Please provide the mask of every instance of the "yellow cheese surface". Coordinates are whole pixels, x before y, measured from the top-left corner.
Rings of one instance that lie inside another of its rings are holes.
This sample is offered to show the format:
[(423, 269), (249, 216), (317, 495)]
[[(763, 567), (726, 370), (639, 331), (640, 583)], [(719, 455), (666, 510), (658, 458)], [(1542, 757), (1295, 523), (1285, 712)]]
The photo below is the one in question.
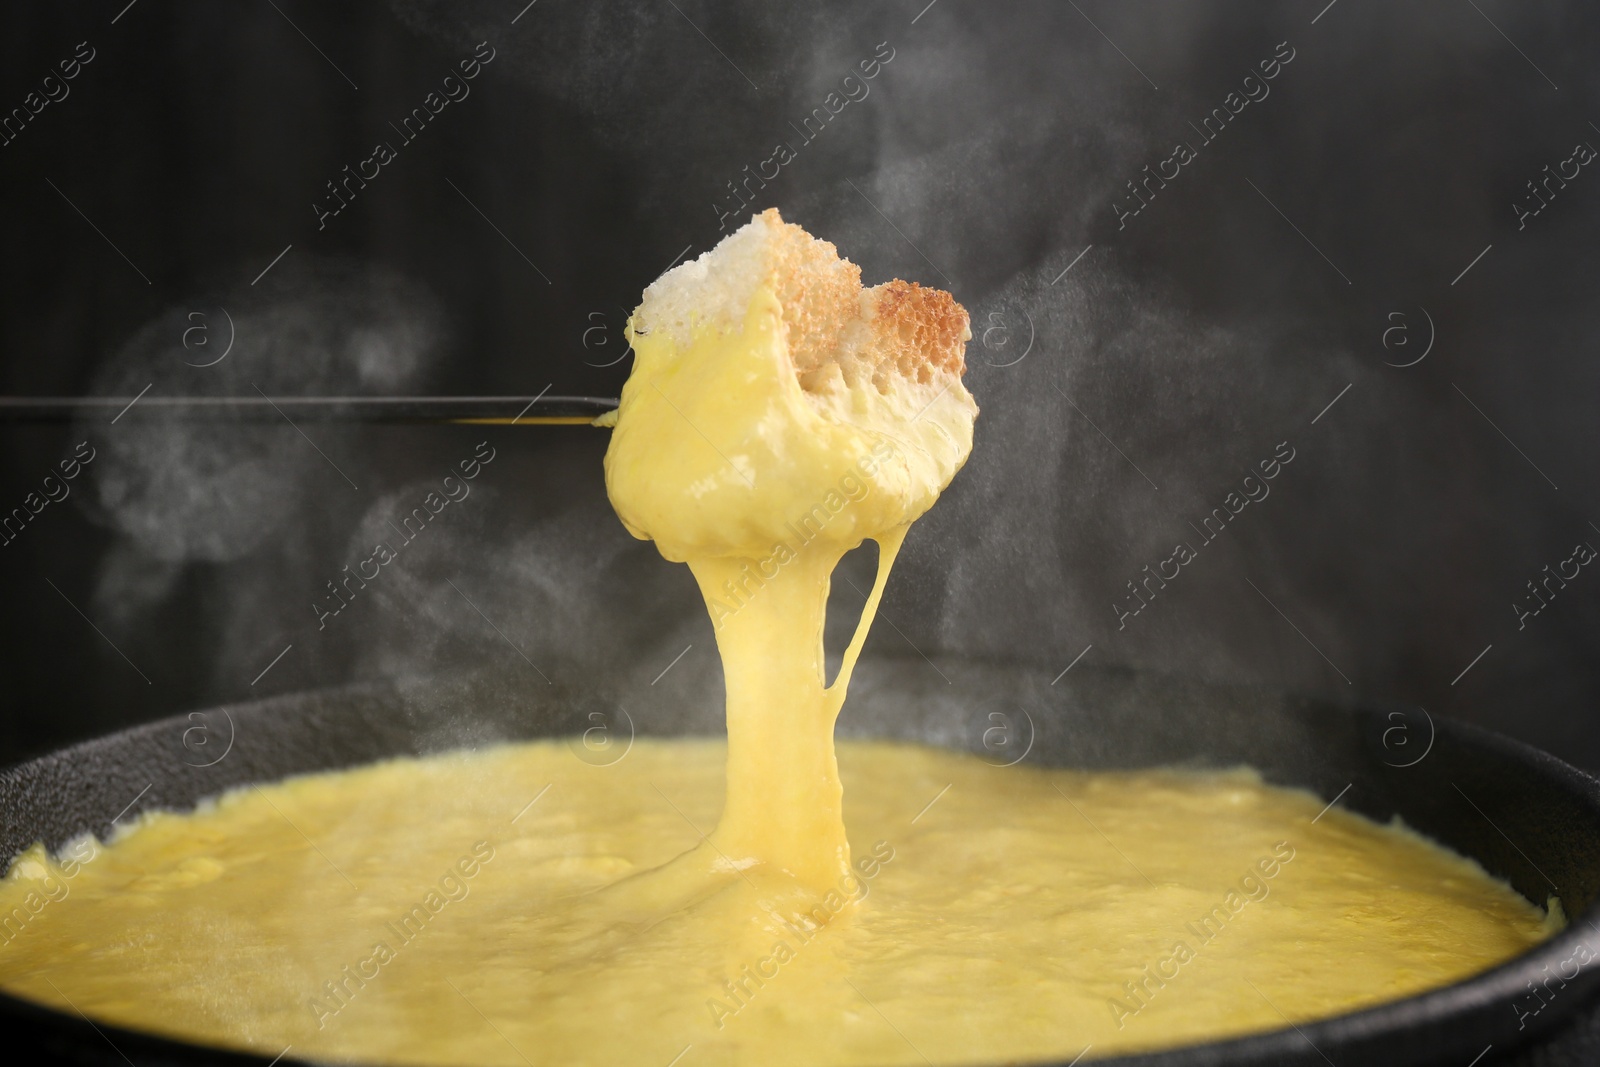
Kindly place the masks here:
[(109, 848), (84, 845), (69, 874), (35, 849), (0, 884), (0, 983), (8, 992), (122, 1025), (277, 1055), (419, 1064), (669, 1064), (759, 1064), (953, 1064), (1101, 1054), (1266, 1029), (1350, 1010), (1463, 978), (1525, 949), (1551, 932), (1540, 911), (1473, 864), (1409, 833), (1354, 816), (1308, 793), (1265, 787), (1250, 773), (1083, 773), (990, 765), (978, 757), (907, 745), (842, 742), (839, 751), (854, 872), (828, 888), (794, 895), (757, 867), (714, 894), (651, 921), (620, 921), (603, 888), (696, 846), (721, 814), (726, 747), (717, 741), (639, 741), (613, 766), (592, 766), (559, 741), (388, 763), (235, 792), (191, 815), (147, 814)]

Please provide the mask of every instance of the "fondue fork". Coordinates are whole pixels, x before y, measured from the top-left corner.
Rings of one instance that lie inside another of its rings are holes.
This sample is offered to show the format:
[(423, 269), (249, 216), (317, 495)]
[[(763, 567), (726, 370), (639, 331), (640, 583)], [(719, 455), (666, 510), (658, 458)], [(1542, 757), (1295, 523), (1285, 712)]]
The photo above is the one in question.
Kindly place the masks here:
[(548, 425), (585, 425), (618, 407), (616, 398), (557, 396), (516, 397), (452, 396), (396, 397), (341, 396), (323, 397), (289, 396), (148, 396), (148, 389), (135, 397), (0, 397), (0, 423), (63, 423), (77, 421), (113, 423), (122, 420), (204, 422), (271, 422), (283, 420), (340, 423), (397, 424)]

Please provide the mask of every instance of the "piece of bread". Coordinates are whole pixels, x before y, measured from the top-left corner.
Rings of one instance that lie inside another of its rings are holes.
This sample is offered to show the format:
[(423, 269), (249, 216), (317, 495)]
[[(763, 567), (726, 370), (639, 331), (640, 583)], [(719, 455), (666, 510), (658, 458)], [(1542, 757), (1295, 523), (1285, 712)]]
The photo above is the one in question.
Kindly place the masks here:
[[(700, 257), (668, 271), (648, 287), (628, 326), (636, 360), (622, 394), (605, 460), (608, 492), (622, 522), (637, 536), (654, 540), (667, 559), (722, 558), (767, 559), (778, 549), (820, 540), (842, 553), (868, 537), (891, 536), (930, 508), (970, 454), (977, 405), (962, 383), (968, 314), (946, 293), (898, 280), (863, 291), (857, 266), (769, 209)], [(812, 531), (797, 542), (796, 528)]]
[(885, 394), (897, 387), (896, 378), (925, 385), (944, 375), (958, 379), (965, 373), (964, 348), (970, 334), (968, 313), (948, 293), (898, 279), (863, 290), (859, 267), (838, 255), (834, 244), (814, 238), (801, 227), (784, 222), (775, 207), (760, 213), (711, 251), (664, 274), (647, 288), (632, 323), (637, 334), (666, 329), (680, 345), (688, 345), (695, 323), (713, 322), (728, 330), (739, 326), (757, 286), (768, 283), (781, 303), (791, 362), (803, 388), (813, 392), (823, 390), (836, 375), (851, 387), (866, 379)]

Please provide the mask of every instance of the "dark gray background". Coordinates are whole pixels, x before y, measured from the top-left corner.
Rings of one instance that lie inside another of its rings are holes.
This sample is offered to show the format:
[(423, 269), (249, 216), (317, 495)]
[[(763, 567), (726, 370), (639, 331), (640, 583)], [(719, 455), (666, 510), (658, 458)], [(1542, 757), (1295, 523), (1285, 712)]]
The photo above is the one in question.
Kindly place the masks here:
[[(1589, 568), (1521, 631), (1512, 603), (1582, 540), (1597, 545), (1592, 291), (1599, 178), (1586, 169), (1520, 232), (1512, 204), (1581, 140), (1598, 145), (1592, 6), (1499, 0), (1246, 2), (774, 4), (564, 2), (176, 3), (17, 4), (0, 39), (0, 110), (15, 107), (83, 40), (97, 58), (1, 152), (0, 351), (5, 395), (420, 394), (616, 394), (627, 370), (621, 322), (651, 278), (720, 238), (715, 202), (883, 41), (895, 58), (757, 198), (837, 245), (874, 283), (897, 275), (951, 290), (974, 314), (968, 383), (982, 408), (973, 460), (909, 540), (868, 649), (1020, 661), (1051, 679), (1092, 644), (1083, 661), (1389, 701), (1491, 725), (1598, 768), (1596, 590)], [(0, 511), (10, 511), (79, 440), (99, 451), (85, 474), (0, 553), (7, 608), (0, 618), (0, 760), (213, 702), (376, 676), (507, 670), (521, 683), (624, 692), (647, 729), (653, 677), (691, 645), (660, 685), (719, 699), (712, 637), (686, 572), (625, 535), (602, 495), (603, 430), (454, 428), (180, 427), (101, 419), (74, 427), (0, 429)], [(319, 632), (312, 602), (483, 439), (497, 458), (385, 575)], [(1114, 601), (1285, 440), (1297, 458), (1151, 605), (1119, 631)], [(319, 231), (312, 204), (483, 40), (497, 57), (341, 214)], [(1296, 58), (1122, 230), (1114, 203), (1283, 41)]]

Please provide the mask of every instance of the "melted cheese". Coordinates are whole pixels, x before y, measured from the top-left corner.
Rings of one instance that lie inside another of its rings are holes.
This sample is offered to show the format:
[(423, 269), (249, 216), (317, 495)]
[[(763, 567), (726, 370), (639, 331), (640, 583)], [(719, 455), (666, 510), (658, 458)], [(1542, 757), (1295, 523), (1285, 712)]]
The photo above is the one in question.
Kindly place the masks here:
[(897, 744), (840, 743), (853, 873), (781, 901), (757, 871), (658, 919), (619, 922), (605, 889), (695, 847), (723, 809), (725, 746), (718, 741), (639, 742), (613, 767), (592, 766), (555, 741), (388, 763), (238, 791), (191, 814), (147, 814), (69, 876), (35, 848), (0, 883), (0, 983), (8, 992), (107, 1022), (277, 1056), (430, 1065), (665, 1065), (689, 1046), (678, 1065), (937, 1065), (1093, 1056), (1268, 1029), (1354, 1009), (1465, 978), (1528, 948), (1559, 925), (1473, 864), (1408, 832), (1354, 816), (1305, 792), (1268, 788), (1249, 773), (1090, 773), (993, 766), (974, 756)]
[[(802, 389), (790, 360), (780, 301), (770, 288), (758, 287), (737, 329), (702, 324), (684, 346), (665, 331), (631, 334), (637, 361), (624, 393), (606, 463), (608, 490), (622, 520), (635, 535), (652, 538), (666, 559), (689, 563), (711, 614), (724, 667), (729, 751), (726, 810), (710, 839), (683, 862), (728, 879), (736, 871), (764, 865), (811, 887), (830, 885), (850, 870), (833, 744), (833, 727), (887, 577), (910, 522), (930, 506), (970, 452), (974, 406), (957, 379), (884, 393), (867, 381), (850, 388), (838, 378), (819, 396)], [(878, 577), (835, 681), (825, 682), (822, 634), (831, 573), (843, 555), (869, 537), (880, 543)]]

